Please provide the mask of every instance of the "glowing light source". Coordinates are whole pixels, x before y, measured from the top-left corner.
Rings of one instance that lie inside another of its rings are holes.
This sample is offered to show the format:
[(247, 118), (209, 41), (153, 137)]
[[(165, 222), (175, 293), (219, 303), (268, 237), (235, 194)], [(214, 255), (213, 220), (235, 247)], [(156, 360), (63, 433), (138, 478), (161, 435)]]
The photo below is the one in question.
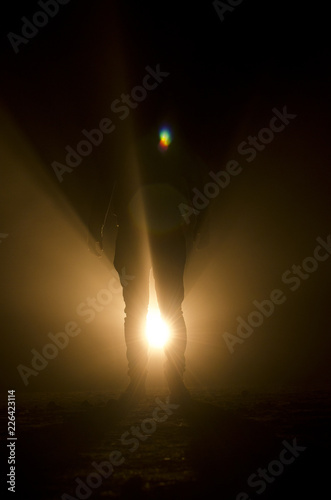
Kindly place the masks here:
[(160, 131), (159, 135), (160, 139), (159, 144), (159, 149), (162, 151), (166, 151), (172, 141), (172, 137), (171, 132), (168, 127), (163, 127)]
[(160, 348), (164, 347), (167, 342), (169, 338), (170, 333), (167, 324), (163, 321), (159, 312), (155, 309), (149, 309), (147, 316), (146, 325), (146, 334), (150, 347)]

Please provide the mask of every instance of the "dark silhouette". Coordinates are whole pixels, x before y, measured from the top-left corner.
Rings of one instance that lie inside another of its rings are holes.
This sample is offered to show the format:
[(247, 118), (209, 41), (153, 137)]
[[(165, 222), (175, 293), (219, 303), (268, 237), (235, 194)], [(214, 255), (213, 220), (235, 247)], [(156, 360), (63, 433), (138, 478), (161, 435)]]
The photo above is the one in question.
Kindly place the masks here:
[[(193, 224), (185, 222), (179, 207), (181, 203), (190, 204), (189, 195), (191, 188), (199, 182), (197, 163), (184, 145), (177, 127), (178, 123), (167, 107), (166, 113), (161, 113), (161, 118), (153, 113), (139, 122), (139, 128), (133, 129), (132, 138), (126, 146), (117, 177), (111, 205), (117, 216), (118, 228), (114, 261), (114, 265), (121, 279), (124, 273), (132, 279), (122, 281), (126, 315), (124, 327), (130, 383), (121, 400), (137, 401), (144, 395), (148, 352), (145, 327), (149, 301), (149, 283), (150, 269), (153, 270), (158, 303), (161, 315), (171, 328), (171, 337), (165, 349), (166, 358), (165, 375), (170, 391), (171, 399), (182, 402), (189, 399), (189, 393), (183, 382), (187, 333), (182, 311), (182, 302), (184, 298), (183, 277), (188, 246), (185, 232), (191, 231), (193, 238), (198, 234), (199, 222), (197, 216)], [(98, 246), (102, 246), (102, 229), (100, 232), (100, 221), (104, 220), (99, 209), (98, 225), (93, 218), (89, 228)], [(169, 134), (168, 141), (160, 142), (160, 131), (163, 127)]]

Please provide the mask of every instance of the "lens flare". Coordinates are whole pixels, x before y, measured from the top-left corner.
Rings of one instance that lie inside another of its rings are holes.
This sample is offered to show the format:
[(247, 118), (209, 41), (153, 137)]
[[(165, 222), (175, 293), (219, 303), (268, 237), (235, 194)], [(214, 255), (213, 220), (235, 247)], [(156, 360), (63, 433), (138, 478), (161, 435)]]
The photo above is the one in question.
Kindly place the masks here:
[(170, 333), (167, 324), (163, 321), (159, 312), (155, 308), (148, 311), (146, 323), (146, 335), (148, 342), (151, 347), (158, 348), (163, 348), (167, 342), (169, 338)]
[(159, 149), (162, 151), (166, 151), (172, 141), (172, 137), (171, 132), (168, 127), (163, 127), (160, 131), (159, 135), (160, 139), (159, 144)]

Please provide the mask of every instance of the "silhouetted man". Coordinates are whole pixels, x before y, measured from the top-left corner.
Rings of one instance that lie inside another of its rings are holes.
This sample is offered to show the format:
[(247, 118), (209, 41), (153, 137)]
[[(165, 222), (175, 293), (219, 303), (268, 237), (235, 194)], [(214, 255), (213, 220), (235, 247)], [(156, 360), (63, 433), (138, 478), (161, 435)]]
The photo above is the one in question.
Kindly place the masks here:
[(161, 315), (170, 328), (170, 338), (165, 348), (165, 375), (170, 391), (171, 400), (181, 402), (189, 400), (189, 393), (183, 382), (185, 367), (185, 352), (187, 341), (187, 333), (182, 311), (182, 304), (184, 297), (183, 277), (187, 252), (185, 234), (187, 227), (179, 207), (182, 202), (188, 205), (189, 187), (186, 179), (191, 178), (194, 185), (194, 163), (183, 146), (174, 122), (170, 119), (162, 121), (153, 120), (141, 127), (126, 147), (126, 158), (121, 165), (117, 180), (113, 203), (118, 222), (118, 231), (115, 250), (114, 265), (121, 278), (123, 272), (132, 278), (123, 284), (123, 296), (125, 304), (125, 321), (124, 328), (130, 383), (121, 399), (134, 402), (144, 397), (148, 358), (148, 349), (145, 327), (149, 301), (149, 275), (152, 267), (155, 283), (156, 294)]

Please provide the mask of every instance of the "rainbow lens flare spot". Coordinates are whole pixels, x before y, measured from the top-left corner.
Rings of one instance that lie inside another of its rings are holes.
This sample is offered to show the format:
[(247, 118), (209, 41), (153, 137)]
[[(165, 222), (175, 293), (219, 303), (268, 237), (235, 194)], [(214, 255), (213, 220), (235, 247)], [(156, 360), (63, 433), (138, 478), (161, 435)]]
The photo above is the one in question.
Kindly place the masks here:
[(170, 130), (167, 128), (162, 128), (160, 131), (159, 135), (160, 139), (159, 144), (159, 149), (163, 151), (166, 151), (172, 141), (172, 138)]

